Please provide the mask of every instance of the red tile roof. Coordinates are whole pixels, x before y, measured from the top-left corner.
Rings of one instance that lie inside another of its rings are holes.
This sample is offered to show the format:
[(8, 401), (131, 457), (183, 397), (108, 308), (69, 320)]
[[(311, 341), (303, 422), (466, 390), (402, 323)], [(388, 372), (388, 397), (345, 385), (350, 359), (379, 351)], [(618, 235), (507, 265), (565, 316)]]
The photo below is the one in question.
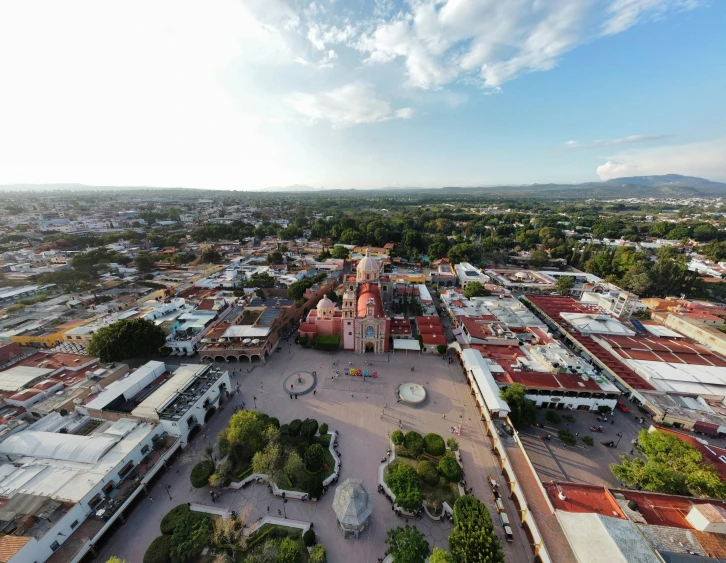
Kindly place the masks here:
[[(611, 494), (604, 486), (569, 483), (542, 482), (550, 501), (556, 510), (578, 513), (597, 513), (607, 516), (622, 519), (627, 519), (624, 513)], [(564, 500), (560, 496), (561, 491), (565, 495)]]
[(383, 317), (383, 308), (380, 295), (380, 291), (378, 285), (370, 283), (364, 283), (358, 286), (357, 313), (358, 318), (362, 318), (367, 316), (367, 303), (369, 299), (374, 299), (374, 317)]
[(447, 344), (446, 337), (442, 334), (422, 334), (421, 336), (423, 344), (428, 345), (432, 345)]
[(18, 553), (32, 538), (28, 536), (22, 536), (7, 535), (0, 537), (0, 563), (6, 563)]

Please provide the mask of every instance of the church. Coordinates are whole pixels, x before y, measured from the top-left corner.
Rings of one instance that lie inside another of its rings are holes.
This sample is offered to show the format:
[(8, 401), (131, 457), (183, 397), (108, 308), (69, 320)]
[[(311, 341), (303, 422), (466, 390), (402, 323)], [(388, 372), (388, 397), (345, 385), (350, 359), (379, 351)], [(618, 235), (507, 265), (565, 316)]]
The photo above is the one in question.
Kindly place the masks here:
[(370, 251), (366, 250), (366, 256), (359, 261), (355, 276), (348, 276), (343, 283), (342, 305), (338, 307), (335, 303), (326, 297), (318, 303), (316, 309), (309, 312), (306, 319), (299, 328), (299, 335), (311, 338), (323, 335), (340, 335), (343, 349), (360, 353), (366, 352), (385, 353), (389, 351), (390, 319), (385, 316), (384, 303), (390, 303), (392, 286), (389, 278), (380, 276), (380, 268), (375, 259), (370, 256)]

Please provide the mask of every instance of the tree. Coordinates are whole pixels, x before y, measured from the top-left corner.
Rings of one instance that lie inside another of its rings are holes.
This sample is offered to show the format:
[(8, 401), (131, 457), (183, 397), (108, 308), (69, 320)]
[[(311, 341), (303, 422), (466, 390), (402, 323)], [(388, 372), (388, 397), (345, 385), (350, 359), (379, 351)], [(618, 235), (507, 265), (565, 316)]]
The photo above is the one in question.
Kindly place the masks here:
[(632, 292), (640, 296), (646, 296), (649, 292), (651, 285), (650, 275), (646, 267), (643, 263), (636, 263), (628, 270), (622, 278), (620, 284), (622, 288)]
[(336, 245), (333, 249), (331, 254), (332, 258), (339, 259), (348, 259), (350, 255), (348, 249), (345, 247), (340, 245)]
[(446, 256), (448, 249), (446, 243), (442, 242), (435, 242), (430, 244), (428, 248), (428, 256), (430, 260), (436, 260), (445, 256)]
[(264, 449), (255, 453), (252, 459), (252, 466), (254, 473), (267, 475), (273, 481), (277, 481), (284, 473), (284, 467), (286, 459), (281, 445), (277, 440), (273, 440), (266, 445)]
[(139, 254), (134, 260), (134, 265), (137, 270), (141, 273), (146, 273), (152, 271), (156, 265), (156, 261), (148, 254)]
[(262, 272), (253, 274), (250, 278), (249, 283), (251, 287), (262, 288), (273, 288), (275, 285), (275, 278), (271, 276), (266, 272)]
[(237, 517), (227, 518), (219, 518), (214, 520), (212, 534), (212, 541), (217, 548), (224, 549), (230, 549), (233, 553), (242, 550), (246, 547), (246, 537), (243, 532), (247, 522), (248, 516), (248, 510), (245, 508)]
[(413, 431), (406, 432), (404, 440), (404, 444), (407, 450), (415, 457), (423, 453), (424, 447), (424, 440), (420, 433)]
[(436, 348), (438, 353), (442, 356), (445, 354), (448, 349), (448, 345), (444, 344), (438, 344)]
[(447, 445), (450, 450), (455, 452), (459, 450), (459, 445), (457, 440), (453, 437), (449, 437), (446, 442)]
[(256, 411), (244, 410), (236, 413), (231, 417), (226, 428), (219, 433), (217, 438), (220, 451), (223, 455), (236, 454), (242, 457), (250, 457), (256, 452), (260, 451), (272, 437), (270, 431), (271, 427), (270, 420), (263, 417)]
[(549, 256), (545, 250), (540, 249), (536, 249), (530, 252), (529, 265), (534, 268), (538, 268), (543, 266), (547, 264), (549, 260)]
[(574, 281), (572, 276), (560, 276), (555, 283), (555, 288), (560, 295), (567, 296), (571, 293), (570, 292), (574, 285)]
[(448, 552), (439, 548), (434, 548), (432, 553), (429, 559), (429, 563), (456, 563), (452, 555)]
[(341, 244), (357, 245), (361, 244), (362, 240), (362, 236), (360, 232), (356, 230), (351, 228), (352, 229), (347, 229), (341, 233), (339, 241)]
[(281, 252), (276, 251), (267, 255), (266, 262), (271, 265), (275, 265), (282, 264), (284, 260)]
[(169, 563), (171, 559), (170, 555), (172, 544), (172, 535), (163, 535), (154, 539), (149, 546), (144, 554), (143, 563)]
[(318, 430), (318, 422), (314, 419), (307, 418), (303, 421), (300, 428), (300, 433), (308, 442), (312, 441)]
[(301, 563), (301, 555), (297, 544), (291, 537), (285, 537), (280, 542), (275, 563)]
[(212, 530), (212, 520), (208, 515), (197, 513), (190, 513), (182, 519), (176, 527), (171, 537), (171, 557), (172, 563), (183, 563), (193, 560), (200, 555), (202, 551), (210, 542)]
[(405, 438), (403, 432), (399, 429), (393, 431), (391, 435), (391, 440), (394, 444), (395, 445), (400, 445), (404, 443)]
[(390, 467), (388, 473), (385, 477), (385, 483), (391, 490), (396, 497), (396, 504), (404, 510), (408, 512), (414, 512), (421, 508), (422, 501), (418, 475), (415, 469), (409, 465), (403, 463), (399, 463)]
[(457, 461), (453, 457), (445, 456), (439, 460), (438, 471), (448, 480), (452, 482), (458, 482), (461, 478), (461, 468)]
[(109, 559), (108, 559), (106, 563), (127, 563), (126, 560), (123, 560), (115, 556), (113, 556)]
[(317, 472), (321, 470), (325, 461), (324, 450), (320, 444), (314, 443), (305, 451), (305, 467), (312, 472)]
[(444, 454), (446, 449), (444, 439), (440, 435), (433, 433), (428, 433), (424, 438), (424, 447), (427, 454), (434, 456), (440, 456)]
[(525, 389), (524, 385), (518, 383), (514, 383), (509, 387), (501, 391), (500, 396), (508, 405), (510, 409), (509, 417), (514, 427), (518, 429), (535, 425), (537, 418), (537, 412), (534, 402), (525, 398)]
[(98, 358), (102, 362), (106, 363), (126, 360), (126, 359), (145, 355), (158, 350), (165, 344), (165, 335), (162, 329), (150, 321), (142, 319), (125, 319), (104, 327), (100, 328), (92, 338), (88, 346), (88, 354)]
[(464, 290), (465, 297), (469, 298), (481, 296), (487, 296), (492, 293), (484, 287), (480, 282), (475, 281), (473, 282), (469, 282)]
[(212, 248), (206, 248), (201, 255), (201, 262), (204, 263), (216, 264), (222, 261), (222, 257), (221, 253), (216, 250)]
[(547, 421), (548, 422), (552, 424), (559, 424), (562, 422), (562, 418), (556, 411), (552, 409), (548, 409), (546, 412), (545, 417)]
[(618, 479), (635, 487), (651, 491), (673, 494), (718, 498), (726, 498), (726, 485), (721, 481), (717, 472), (709, 463), (704, 462), (702, 455), (695, 447), (681, 440), (675, 435), (660, 431), (650, 432), (642, 429), (638, 438), (640, 448), (646, 457), (647, 462), (638, 457), (632, 459), (622, 456), (621, 463), (611, 465), (611, 470)]
[(480, 562), (493, 563), (505, 563), (500, 543), (492, 528), (481, 527), (472, 522), (464, 522), (455, 526), (448, 539), (453, 559), (458, 563), (476, 563)]
[(391, 554), (394, 563), (424, 563), (430, 552), (430, 547), (426, 539), (425, 535), (416, 528), (407, 524), (404, 528), (398, 527), (388, 531), (385, 543), (389, 546), (387, 551)]
[(430, 462), (425, 460), (419, 462), (416, 470), (418, 474), (423, 482), (429, 485), (435, 485), (439, 483), (439, 475), (435, 466)]
[(316, 539), (315, 533), (312, 529), (308, 529), (303, 535), (303, 540), (306, 547), (311, 547), (316, 544), (315, 543)]

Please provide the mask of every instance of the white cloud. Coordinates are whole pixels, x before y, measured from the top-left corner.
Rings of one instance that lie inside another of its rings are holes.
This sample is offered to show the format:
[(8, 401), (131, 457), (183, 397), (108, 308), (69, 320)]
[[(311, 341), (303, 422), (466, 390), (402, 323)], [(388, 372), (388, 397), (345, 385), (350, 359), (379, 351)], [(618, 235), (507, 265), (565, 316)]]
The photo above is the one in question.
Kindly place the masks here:
[(614, 146), (626, 144), (631, 144), (656, 141), (668, 138), (671, 135), (629, 135), (631, 136), (602, 140), (598, 140), (587, 143), (580, 143), (574, 140), (569, 140), (564, 143), (566, 148), (582, 148), (582, 149), (603, 147), (608, 146)]
[(404, 62), (410, 85), (425, 89), (438, 88), (453, 81), (473, 77), (484, 87), (495, 90), (524, 73), (551, 70), (563, 55), (581, 43), (593, 40), (600, 36), (618, 33), (645, 19), (661, 17), (669, 11), (691, 9), (698, 5), (697, 0), (612, 0), (608, 5), (590, 0), (448, 0), (416, 0), (408, 3), (409, 8), (392, 15), (378, 10), (379, 20), (371, 23), (353, 44), (365, 55), (367, 64), (386, 63), (400, 59)]
[(615, 154), (609, 156), (607, 162), (597, 167), (597, 175), (604, 180), (627, 176), (644, 175), (655, 175), (672, 173), (697, 176), (717, 181), (726, 181), (726, 137), (713, 140), (683, 144), (644, 148)]
[(312, 121), (329, 121), (333, 127), (345, 127), (358, 124), (373, 123), (394, 119), (410, 119), (413, 115), (413, 108), (401, 108), (394, 111), (388, 102), (377, 97), (372, 85), (361, 82), (355, 82), (331, 91), (317, 94), (296, 92), (286, 98), (286, 102), (301, 115)]
[(602, 30), (605, 35), (617, 34), (635, 25), (643, 20), (660, 18), (670, 11), (684, 11), (693, 9), (704, 3), (699, 0), (612, 0), (607, 10), (607, 17)]

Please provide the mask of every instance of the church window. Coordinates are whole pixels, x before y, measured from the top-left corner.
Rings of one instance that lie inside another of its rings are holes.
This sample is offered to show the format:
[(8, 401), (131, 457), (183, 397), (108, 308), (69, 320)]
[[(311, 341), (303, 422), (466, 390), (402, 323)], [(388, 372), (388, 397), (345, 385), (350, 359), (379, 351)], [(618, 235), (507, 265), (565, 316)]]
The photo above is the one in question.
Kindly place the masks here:
[(367, 338), (371, 338), (374, 337), (374, 328), (373, 326), (370, 326), (366, 327), (366, 336)]

